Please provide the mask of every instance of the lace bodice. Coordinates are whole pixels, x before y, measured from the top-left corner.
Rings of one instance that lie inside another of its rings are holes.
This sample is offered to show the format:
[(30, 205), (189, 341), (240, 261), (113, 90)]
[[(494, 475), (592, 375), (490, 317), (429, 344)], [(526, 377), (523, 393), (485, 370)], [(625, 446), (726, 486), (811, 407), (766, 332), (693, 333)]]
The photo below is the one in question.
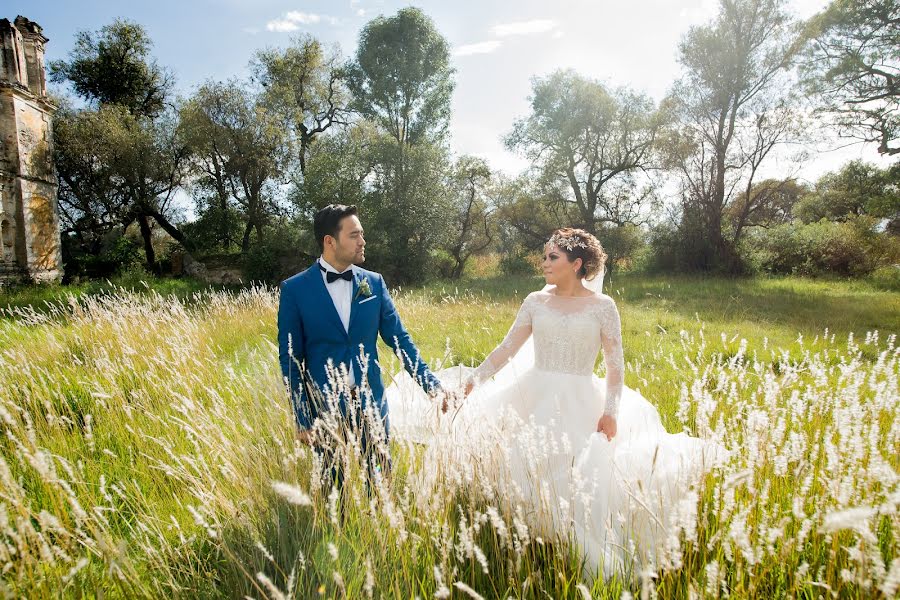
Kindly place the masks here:
[(557, 296), (549, 291), (532, 292), (524, 301), (511, 328), (502, 342), (475, 371), (473, 378), (475, 384), (485, 381), (506, 365), (532, 334), (534, 338), (535, 367), (542, 370), (570, 374), (591, 376), (598, 351), (602, 348), (606, 365), (606, 402), (604, 414), (616, 417), (624, 380), (624, 359), (622, 345), (620, 318), (614, 301), (604, 294), (579, 297)]

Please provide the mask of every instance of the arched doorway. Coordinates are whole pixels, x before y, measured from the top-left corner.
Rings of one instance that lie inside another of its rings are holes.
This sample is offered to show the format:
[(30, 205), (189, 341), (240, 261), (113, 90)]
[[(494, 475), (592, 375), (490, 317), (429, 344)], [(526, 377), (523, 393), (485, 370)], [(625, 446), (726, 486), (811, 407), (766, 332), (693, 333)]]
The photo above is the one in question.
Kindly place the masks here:
[(2, 219), (0, 222), (0, 257), (5, 262), (12, 262), (14, 259), (14, 243), (12, 227), (8, 219)]

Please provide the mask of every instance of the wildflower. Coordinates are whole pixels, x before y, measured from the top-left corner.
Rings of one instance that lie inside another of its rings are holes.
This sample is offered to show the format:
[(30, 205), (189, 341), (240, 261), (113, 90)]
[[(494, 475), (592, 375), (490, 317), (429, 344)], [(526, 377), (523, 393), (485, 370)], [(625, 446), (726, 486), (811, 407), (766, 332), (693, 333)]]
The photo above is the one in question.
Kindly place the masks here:
[(457, 589), (466, 594), (474, 600), (484, 600), (484, 598), (473, 589), (464, 583), (459, 581), (458, 581), (453, 584)]
[(273, 490), (280, 496), (291, 504), (302, 506), (312, 506), (312, 499), (299, 488), (290, 484), (278, 481), (273, 481), (272, 486)]
[(287, 600), (288, 596), (283, 592), (262, 572), (258, 572), (256, 575), (257, 580), (264, 586), (273, 600)]
[(863, 535), (867, 534), (871, 536), (868, 526), (869, 520), (878, 512), (872, 507), (862, 506), (829, 513), (824, 519), (823, 523), (819, 530), (824, 533), (830, 533), (846, 529), (852, 530)]

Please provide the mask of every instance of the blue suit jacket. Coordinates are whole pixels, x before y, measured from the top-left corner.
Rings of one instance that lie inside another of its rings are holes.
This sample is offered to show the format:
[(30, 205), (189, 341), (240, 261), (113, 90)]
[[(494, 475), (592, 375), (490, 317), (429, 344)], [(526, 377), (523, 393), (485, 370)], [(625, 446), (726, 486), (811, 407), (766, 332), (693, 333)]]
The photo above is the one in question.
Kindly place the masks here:
[[(297, 426), (307, 430), (323, 408), (304, 390), (303, 369), (308, 384), (314, 385), (327, 394), (331, 389), (327, 371), (329, 360), (336, 369), (342, 363), (353, 369), (355, 381), (360, 387), (359, 397), (363, 403), (374, 402), (388, 429), (388, 413), (376, 346), (378, 334), (401, 358), (405, 368), (427, 392), (440, 389), (440, 384), (420, 357), (418, 350), (403, 325), (381, 275), (353, 265), (353, 291), (348, 332), (344, 329), (317, 262), (306, 270), (282, 282), (278, 318), (279, 357), (283, 376), (290, 389)], [(359, 292), (360, 281), (366, 279), (372, 294), (367, 296)], [(346, 414), (346, 398), (340, 397), (340, 408)]]

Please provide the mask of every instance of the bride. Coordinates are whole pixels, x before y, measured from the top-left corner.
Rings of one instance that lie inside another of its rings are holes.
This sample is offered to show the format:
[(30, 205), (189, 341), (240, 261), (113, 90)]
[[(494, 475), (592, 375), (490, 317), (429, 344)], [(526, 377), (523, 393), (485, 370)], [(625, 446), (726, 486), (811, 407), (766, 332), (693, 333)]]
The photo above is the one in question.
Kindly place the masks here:
[[(423, 477), (443, 477), (441, 484), (478, 485), (483, 490), (495, 482), (497, 495), (509, 509), (522, 509), (536, 533), (571, 540), (584, 552), (587, 570), (608, 576), (639, 564), (663, 565), (677, 559), (678, 533), (697, 506), (692, 487), (720, 453), (715, 445), (683, 434), (667, 434), (656, 410), (640, 393), (624, 386), (625, 367), (619, 313), (613, 300), (600, 292), (606, 255), (594, 235), (579, 229), (566, 228), (555, 231), (545, 246), (542, 267), (547, 286), (526, 296), (506, 337), (478, 368), (455, 367), (435, 373), (446, 389), (463, 388), (466, 399), (458, 410), (444, 416), (433, 409), (413, 381), (402, 372), (386, 392), (395, 437), (426, 443)], [(606, 368), (605, 379), (594, 376), (594, 366), (601, 348)]]

